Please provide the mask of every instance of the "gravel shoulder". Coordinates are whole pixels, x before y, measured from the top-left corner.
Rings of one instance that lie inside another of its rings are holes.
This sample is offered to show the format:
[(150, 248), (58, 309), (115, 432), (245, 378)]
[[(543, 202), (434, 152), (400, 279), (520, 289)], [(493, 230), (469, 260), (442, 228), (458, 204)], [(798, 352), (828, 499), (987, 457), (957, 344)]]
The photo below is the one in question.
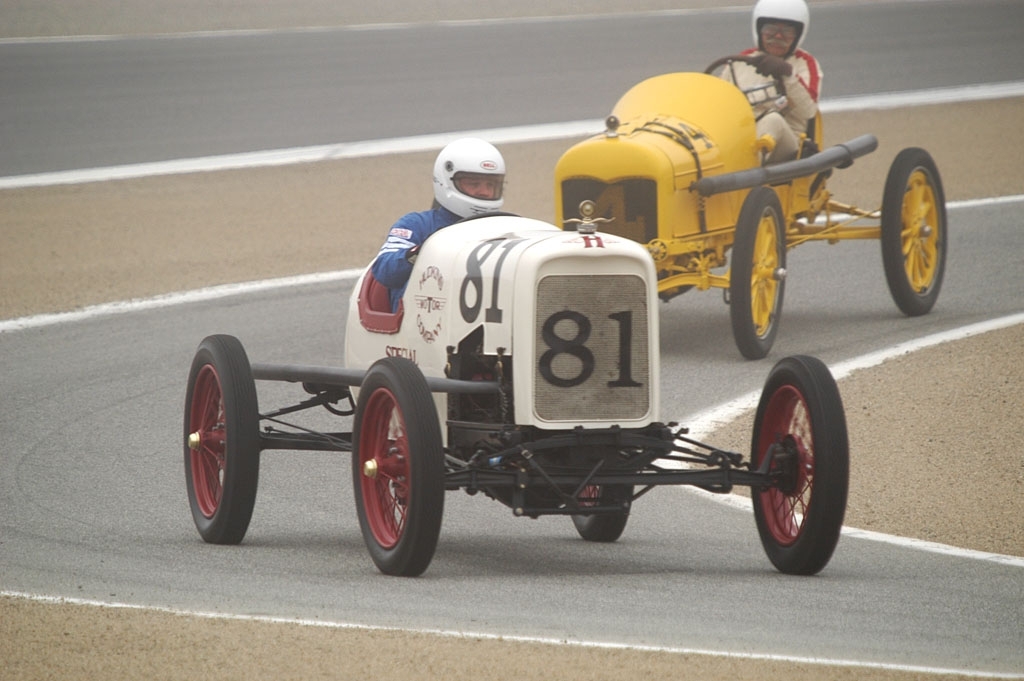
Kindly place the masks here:
[[(394, 216), (429, 204), (428, 196), (383, 197), (380, 186), (424, 187), (432, 152), (264, 169), (174, 176), (0, 192), (0, 319), (71, 310), (95, 304), (240, 281), (359, 267), (370, 261)], [(696, 679), (912, 679), (913, 673), (624, 650), (612, 650), (202, 618), (146, 610), (114, 609), (0, 597), (0, 679), (185, 679), (214, 667), (225, 678), (530, 679), (566, 678), (611, 679), (650, 677), (677, 678), (681, 667)], [(1024, 327), (1019, 326), (917, 352), (851, 375), (840, 383), (851, 436), (852, 470), (848, 525), (985, 551), (1024, 557), (1024, 437), (1019, 426), (1024, 407)], [(877, 205), (888, 162), (902, 146), (923, 146), (936, 157), (950, 201), (1019, 193), (1024, 160), (1004, 150), (1024, 148), (1024, 98), (999, 101), (829, 116), (825, 142), (836, 143), (869, 131), (879, 136), (880, 150), (838, 174), (830, 185), (838, 196), (862, 206)], [(467, 11), (468, 2), (369, 3), (381, 13), (327, 0), (287, 3), (259, 0), (246, 13), (255, 18), (239, 23), (235, 3), (186, 0), (172, 8), (155, 0), (124, 3), (111, 0), (73, 4), (11, 0), (0, 8), (0, 36), (121, 33), (428, 20)], [(526, 216), (551, 219), (551, 172), (558, 157), (574, 140), (520, 144), (503, 146), (510, 169), (506, 208)], [(742, 417), (712, 436), (711, 441), (744, 450), (751, 419)], [(536, 14), (567, 13), (582, 3), (538, 0)], [(971, 424), (972, 452), (961, 451), (963, 424)], [(681, 3), (633, 3), (632, 9), (668, 9)], [(920, 471), (922, 459), (936, 465)]]
[[(5, 190), (0, 193), (4, 208), (0, 215), (0, 319), (71, 310), (94, 304), (248, 280), (362, 267), (374, 256), (387, 228), (399, 214), (430, 205), (429, 173), (436, 151), (266, 168), (173, 175), (132, 180)], [(825, 144), (838, 144), (870, 131), (879, 138), (879, 149), (834, 175), (828, 186), (843, 201), (871, 209), (879, 207), (885, 175), (893, 158), (903, 147), (918, 146), (930, 150), (940, 170), (949, 201), (1018, 194), (1024, 170), (1024, 159), (1003, 150), (1024, 148), (1024, 129), (1018, 124), (1024, 111), (1024, 98), (830, 115), (825, 122)], [(558, 158), (576, 139), (560, 141), (502, 145), (509, 169), (505, 209), (547, 221), (554, 219), (553, 170)], [(391, 187), (414, 188), (400, 195), (387, 191)], [(969, 137), (955, 132), (969, 127), (976, 132)]]

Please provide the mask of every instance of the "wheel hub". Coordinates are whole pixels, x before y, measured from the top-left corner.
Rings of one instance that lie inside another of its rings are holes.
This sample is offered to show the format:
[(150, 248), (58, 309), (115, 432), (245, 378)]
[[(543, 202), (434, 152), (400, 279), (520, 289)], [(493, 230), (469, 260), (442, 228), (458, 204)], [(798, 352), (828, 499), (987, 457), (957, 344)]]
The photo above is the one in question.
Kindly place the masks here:
[(770, 454), (772, 463), (771, 468), (777, 480), (777, 490), (786, 495), (792, 495), (797, 488), (799, 454), (796, 440), (789, 434), (783, 440), (772, 447)]

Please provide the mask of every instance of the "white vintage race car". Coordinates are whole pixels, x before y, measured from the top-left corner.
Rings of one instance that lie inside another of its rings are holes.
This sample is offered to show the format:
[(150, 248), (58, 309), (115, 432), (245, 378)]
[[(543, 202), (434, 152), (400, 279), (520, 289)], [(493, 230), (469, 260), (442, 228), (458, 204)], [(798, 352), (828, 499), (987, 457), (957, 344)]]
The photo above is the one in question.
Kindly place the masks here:
[[(611, 543), (623, 533), (633, 502), (655, 486), (687, 484), (723, 494), (739, 484), (752, 488), (756, 524), (769, 559), (783, 573), (814, 574), (827, 564), (837, 543), (846, 505), (849, 461), (845, 420), (837, 386), (823, 362), (806, 356), (784, 358), (770, 371), (757, 412), (750, 456), (718, 449), (687, 437), (685, 427), (659, 422), (658, 281), (648, 250), (631, 240), (599, 232), (592, 205), (583, 205), (577, 231), (565, 231), (546, 223), (502, 213), (472, 218), (437, 232), (423, 245), (399, 310), (392, 314), (385, 289), (366, 271), (353, 290), (345, 336), (345, 367), (251, 364), (240, 342), (232, 336), (212, 335), (201, 342), (191, 366), (184, 415), (184, 461), (190, 506), (201, 537), (209, 543), (239, 543), (245, 536), (254, 506), (261, 453), (277, 449), (349, 451), (360, 526), (371, 557), (382, 573), (416, 576), (428, 568), (437, 546), (446, 489), (482, 493), (510, 507), (516, 516), (568, 515), (584, 540)], [(303, 384), (304, 398), (277, 410), (259, 410), (256, 381), (284, 381)], [(314, 406), (351, 419), (351, 431), (323, 432), (289, 420)]]

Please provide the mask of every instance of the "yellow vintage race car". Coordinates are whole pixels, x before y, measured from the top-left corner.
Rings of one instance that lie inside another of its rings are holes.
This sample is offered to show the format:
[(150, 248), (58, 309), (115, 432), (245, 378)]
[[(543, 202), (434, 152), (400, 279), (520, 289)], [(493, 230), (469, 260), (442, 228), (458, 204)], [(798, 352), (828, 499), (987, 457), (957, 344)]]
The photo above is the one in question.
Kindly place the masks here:
[(786, 97), (780, 81), (769, 91), (744, 91), (715, 74), (748, 57), (737, 55), (716, 60), (703, 72), (670, 73), (653, 77), (634, 86), (621, 97), (606, 120), (606, 130), (568, 148), (555, 166), (556, 223), (571, 231), (580, 220), (601, 221), (601, 230), (645, 244), (655, 263), (660, 299), (667, 300), (690, 289), (723, 288), (736, 344), (744, 357), (757, 360), (768, 354), (777, 335), (784, 296), (787, 250), (809, 241), (837, 242), (849, 239), (879, 239), (888, 286), (897, 307), (908, 316), (929, 313), (937, 299), (944, 272), (948, 239), (944, 192), (937, 166), (926, 149), (904, 148), (890, 165), (880, 208), (868, 210), (834, 200), (825, 183), (833, 171), (878, 148), (875, 136), (867, 135), (824, 149), (821, 114), (810, 123), (796, 160), (767, 165), (761, 162), (774, 143), (768, 136), (758, 137), (751, 103)]

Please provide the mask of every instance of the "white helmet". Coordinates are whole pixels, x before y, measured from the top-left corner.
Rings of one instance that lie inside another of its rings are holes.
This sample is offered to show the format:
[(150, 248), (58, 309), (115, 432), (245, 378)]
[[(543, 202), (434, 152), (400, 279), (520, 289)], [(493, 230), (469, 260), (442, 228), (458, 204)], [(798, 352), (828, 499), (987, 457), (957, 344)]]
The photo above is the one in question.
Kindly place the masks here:
[(434, 194), (437, 202), (450, 211), (463, 218), (501, 209), (503, 203), (502, 192), (506, 170), (503, 157), (495, 147), (486, 141), (475, 138), (463, 138), (448, 144), (439, 154), (435, 162), (433, 173)]
[(805, 0), (758, 0), (753, 10), (752, 23), (752, 28), (754, 43), (759, 49), (763, 50), (760, 33), (762, 24), (775, 20), (790, 22), (798, 25), (796, 38), (791, 49), (790, 54), (801, 46), (808, 31), (809, 23), (809, 11)]

